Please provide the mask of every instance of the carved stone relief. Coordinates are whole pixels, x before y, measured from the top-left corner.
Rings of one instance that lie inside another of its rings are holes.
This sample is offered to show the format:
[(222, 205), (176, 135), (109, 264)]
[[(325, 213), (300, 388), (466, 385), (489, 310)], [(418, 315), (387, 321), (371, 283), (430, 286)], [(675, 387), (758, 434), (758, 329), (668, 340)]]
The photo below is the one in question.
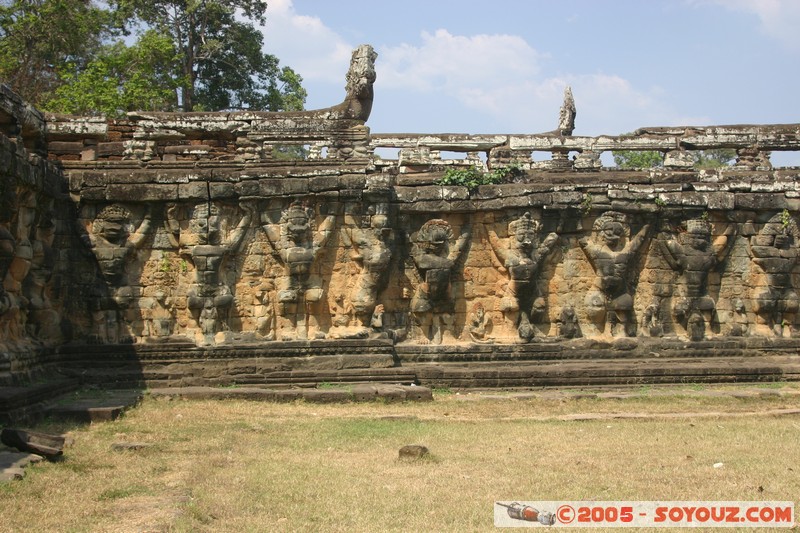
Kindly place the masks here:
[(136, 321), (137, 306), (133, 302), (139, 297), (135, 292), (135, 277), (129, 276), (132, 261), (137, 250), (141, 249), (152, 229), (151, 217), (149, 212), (145, 214), (138, 227), (132, 225), (131, 212), (120, 204), (112, 204), (102, 209), (96, 216), (85, 234), (85, 242), (93, 253), (102, 278), (96, 280), (92, 288), (91, 310), (93, 325), (92, 341), (102, 343), (131, 343), (135, 340), (130, 329)]
[(530, 341), (534, 335), (534, 329), (531, 323), (531, 317), (535, 310), (544, 308), (544, 300), (537, 301), (537, 284), (541, 266), (558, 241), (558, 234), (553, 231), (540, 241), (541, 222), (533, 219), (530, 212), (526, 212), (521, 216), (508, 224), (508, 242), (504, 242), (490, 226), (487, 230), (488, 238), (494, 252), (508, 276), (508, 282), (499, 305), (508, 329), (514, 330), (522, 341)]
[[(386, 283), (394, 244), (394, 232), (391, 227), (387, 203), (369, 205), (364, 214), (350, 217), (353, 225), (341, 228), (340, 233), (341, 242), (345, 249), (349, 250), (348, 259), (353, 268), (348, 270), (349, 278), (343, 285), (348, 294), (339, 294), (335, 297), (334, 328), (332, 336), (342, 338), (365, 338), (379, 333), (374, 326), (378, 295)], [(381, 307), (380, 315), (384, 314)]]
[(414, 338), (421, 344), (451, 342), (455, 341), (454, 322), (454, 302), (451, 290), (451, 279), (456, 274), (455, 270), (459, 265), (459, 260), (467, 248), (471, 234), (469, 226), (464, 227), (460, 236), (456, 238), (449, 223), (441, 219), (431, 219), (424, 223), (420, 229), (410, 237), (412, 245), (411, 255), (419, 280), (410, 303), (415, 322), (416, 334)]
[(677, 294), (673, 297), (673, 314), (677, 323), (683, 328), (685, 336), (694, 340), (700, 340), (713, 336), (712, 325), (717, 321), (715, 299), (709, 294), (708, 279), (710, 272), (723, 263), (733, 245), (736, 232), (736, 224), (728, 224), (726, 229), (712, 241), (712, 223), (706, 218), (689, 219), (680, 227), (681, 231), (663, 231), (659, 241), (663, 256), (680, 277)]
[(238, 224), (231, 230), (227, 232), (222, 227), (223, 218), (221, 205), (211, 202), (194, 205), (187, 223), (181, 224), (175, 205), (168, 208), (166, 220), (173, 243), (181, 257), (193, 266), (194, 274), (194, 281), (188, 290), (186, 302), (196, 325), (195, 337), (199, 344), (211, 344), (225, 341), (230, 331), (228, 321), (229, 313), (234, 300), (231, 284), (225, 275), (224, 270), (231, 258), (238, 252), (252, 219), (253, 206), (245, 202), (239, 204), (244, 214), (239, 214)]
[(286, 340), (324, 338), (326, 333), (321, 329), (318, 318), (321, 312), (323, 296), (323, 281), (314, 269), (314, 263), (333, 232), (336, 217), (332, 214), (323, 214), (321, 222), (317, 225), (315, 211), (296, 200), (282, 214), (279, 222), (271, 223), (269, 219), (262, 219), (262, 227), (275, 251), (275, 255), (283, 267), (283, 274), (278, 280), (277, 295), (278, 317), (278, 340)]
[(798, 295), (794, 287), (792, 272), (800, 257), (800, 229), (795, 219), (787, 210), (773, 216), (760, 231), (749, 239), (748, 250), (753, 262), (763, 275), (758, 285), (754, 288), (752, 296), (753, 310), (756, 316), (756, 332), (762, 335), (775, 336), (792, 336), (798, 307)]
[(632, 280), (635, 275), (635, 262), (639, 253), (648, 239), (650, 224), (644, 224), (632, 238), (628, 215), (615, 211), (608, 211), (601, 214), (595, 221), (592, 228), (592, 235), (581, 237), (578, 241), (595, 272), (594, 290), (587, 295), (585, 300), (588, 314), (603, 336), (612, 337), (634, 336), (636, 332), (636, 321), (634, 316), (633, 297), (634, 290)]

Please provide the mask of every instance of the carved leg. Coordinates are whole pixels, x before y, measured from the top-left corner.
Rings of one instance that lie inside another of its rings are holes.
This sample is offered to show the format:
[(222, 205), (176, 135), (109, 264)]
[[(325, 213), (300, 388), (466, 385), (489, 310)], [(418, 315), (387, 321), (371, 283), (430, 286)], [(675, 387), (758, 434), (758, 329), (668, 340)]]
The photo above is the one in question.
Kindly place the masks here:
[(449, 313), (445, 313), (441, 315), (439, 320), (441, 333), (441, 339), (440, 343), (444, 341), (451, 343), (455, 343), (457, 340), (454, 334), (454, 325), (455, 319), (453, 315)]
[(413, 315), (414, 320), (413, 327), (413, 337), (418, 344), (426, 345), (430, 343), (430, 337), (432, 326), (432, 313), (428, 312), (420, 312)]
[(525, 342), (530, 342), (533, 338), (536, 332), (530, 322), (529, 315), (525, 312), (519, 312), (519, 325), (517, 329), (518, 334), (520, 339)]

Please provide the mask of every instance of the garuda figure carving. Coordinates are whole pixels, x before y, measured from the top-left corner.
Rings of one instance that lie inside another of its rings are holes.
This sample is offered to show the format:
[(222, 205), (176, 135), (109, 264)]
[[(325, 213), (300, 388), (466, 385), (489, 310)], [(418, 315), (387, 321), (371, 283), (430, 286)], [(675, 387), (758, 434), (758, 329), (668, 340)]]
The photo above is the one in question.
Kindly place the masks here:
[(445, 340), (454, 341), (454, 304), (451, 292), (451, 277), (459, 259), (466, 248), (471, 232), (467, 227), (459, 238), (451, 245), (454, 235), (450, 224), (440, 219), (433, 219), (426, 222), (412, 239), (413, 246), (411, 254), (421, 281), (417, 286), (411, 302), (411, 310), (415, 318), (418, 331), (418, 341), (423, 344), (433, 343), (440, 344)]
[(520, 339), (527, 342), (534, 337), (534, 329), (530, 322), (534, 307), (541, 308), (545, 305), (543, 301), (535, 306), (537, 297), (536, 282), (543, 261), (551, 252), (558, 240), (558, 234), (552, 231), (540, 242), (539, 236), (542, 226), (540, 222), (532, 218), (530, 212), (526, 212), (508, 224), (508, 243), (504, 244), (492, 229), (488, 229), (489, 240), (495, 253), (508, 273), (509, 279), (505, 292), (500, 302), (500, 308), (508, 325), (516, 329)]
[(360, 226), (341, 229), (342, 242), (351, 248), (351, 260), (356, 264), (358, 269), (350, 294), (350, 300), (355, 320), (355, 330), (349, 335), (358, 336), (365, 336), (371, 331), (372, 317), (376, 307), (378, 291), (385, 285), (387, 271), (392, 255), (393, 232), (389, 224), (386, 204), (378, 204), (369, 207)]
[(323, 294), (322, 281), (313, 271), (314, 262), (332, 234), (335, 221), (334, 215), (327, 215), (317, 229), (315, 225), (314, 210), (303, 206), (300, 202), (293, 202), (283, 213), (279, 224), (263, 223), (263, 227), (284, 269), (284, 277), (279, 281), (278, 294), (279, 314), (281, 318), (278, 327), (279, 339), (284, 341), (313, 338), (324, 338), (325, 334), (320, 328), (318, 319)]
[(756, 326), (760, 333), (778, 336), (791, 336), (798, 309), (798, 295), (792, 280), (792, 273), (800, 257), (800, 229), (795, 219), (787, 210), (772, 217), (757, 234), (750, 238), (748, 249), (753, 262), (762, 270), (765, 276), (766, 285), (755, 290), (753, 296), (753, 309), (756, 314)]
[(223, 268), (227, 260), (237, 253), (252, 220), (253, 206), (245, 202), (241, 204), (244, 214), (235, 228), (226, 237), (223, 233), (221, 225), (221, 210), (219, 206), (209, 202), (195, 206), (188, 224), (188, 231), (182, 232), (177, 220), (177, 207), (169, 207), (167, 214), (167, 223), (169, 227), (172, 244), (178, 248), (180, 255), (192, 263), (195, 270), (195, 280), (187, 295), (187, 304), (200, 330), (197, 340), (200, 344), (211, 344), (218, 341), (217, 334), (228, 330), (228, 315), (234, 300), (232, 292), (222, 274)]
[(600, 215), (593, 224), (593, 238), (586, 236), (579, 239), (580, 245), (596, 273), (595, 285), (596, 289), (587, 295), (587, 306), (590, 316), (606, 336), (621, 337), (635, 335), (636, 322), (633, 313), (632, 271), (636, 257), (645, 242), (650, 226), (646, 223), (632, 239), (630, 235), (630, 227), (627, 215), (614, 211), (607, 211)]
[(710, 221), (701, 218), (688, 220), (686, 224), (686, 231), (676, 237), (675, 232), (664, 232), (660, 241), (663, 256), (673, 269), (680, 273), (683, 283), (679, 284), (677, 297), (673, 305), (673, 313), (677, 321), (685, 329), (692, 340), (701, 340), (712, 335), (712, 323), (716, 309), (716, 303), (708, 293), (708, 274), (724, 262), (734, 242), (733, 236), (736, 230), (736, 225), (730, 224), (724, 233), (712, 241), (712, 225)]
[(100, 211), (93, 222), (88, 237), (88, 243), (96, 258), (103, 280), (95, 286), (92, 302), (92, 311), (94, 326), (93, 341), (104, 343), (131, 343), (133, 339), (128, 330), (126, 320), (135, 296), (128, 275), (129, 264), (133, 259), (136, 251), (142, 247), (151, 229), (151, 218), (148, 211), (136, 230), (131, 234), (131, 213), (120, 204), (113, 204)]

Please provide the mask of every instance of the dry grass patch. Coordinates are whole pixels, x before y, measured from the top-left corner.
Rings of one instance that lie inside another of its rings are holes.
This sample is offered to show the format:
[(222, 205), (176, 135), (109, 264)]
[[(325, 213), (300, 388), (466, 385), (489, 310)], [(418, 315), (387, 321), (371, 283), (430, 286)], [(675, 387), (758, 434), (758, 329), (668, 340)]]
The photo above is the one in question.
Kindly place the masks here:
[[(800, 416), (760, 416), (634, 420), (558, 421), (553, 416), (579, 413), (642, 412), (760, 411), (800, 407), (799, 397), (733, 398), (644, 398), (628, 400), (465, 400), (462, 395), (442, 394), (432, 403), (319, 405), (303, 403), (279, 404), (233, 401), (172, 401), (148, 399), (119, 421), (69, 429), (75, 441), (62, 462), (33, 467), (22, 482), (0, 486), (0, 513), (6, 530), (83, 531), (492, 531), (494, 500), (624, 499), (641, 500), (799, 500)], [(405, 444), (425, 444), (432, 455), (419, 461), (399, 461), (398, 449)], [(112, 452), (111, 444), (122, 441), (153, 442), (154, 446), (136, 451)], [(37, 429), (61, 430), (53, 425)]]

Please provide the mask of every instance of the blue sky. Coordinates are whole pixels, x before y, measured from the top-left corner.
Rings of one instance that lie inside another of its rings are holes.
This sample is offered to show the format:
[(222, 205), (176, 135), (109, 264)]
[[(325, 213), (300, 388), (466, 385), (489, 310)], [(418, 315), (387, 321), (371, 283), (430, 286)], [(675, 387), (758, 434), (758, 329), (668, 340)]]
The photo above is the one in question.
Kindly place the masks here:
[(620, 134), (645, 126), (800, 122), (800, 0), (401, 0), (269, 0), (264, 48), (302, 75), (309, 94), (307, 108), (327, 107), (343, 100), (344, 78), (352, 49), (363, 42), (373, 45), (378, 53), (374, 106), (368, 125), (373, 133), (536, 133), (555, 129), (565, 85), (571, 85), (577, 106), (576, 135)]

